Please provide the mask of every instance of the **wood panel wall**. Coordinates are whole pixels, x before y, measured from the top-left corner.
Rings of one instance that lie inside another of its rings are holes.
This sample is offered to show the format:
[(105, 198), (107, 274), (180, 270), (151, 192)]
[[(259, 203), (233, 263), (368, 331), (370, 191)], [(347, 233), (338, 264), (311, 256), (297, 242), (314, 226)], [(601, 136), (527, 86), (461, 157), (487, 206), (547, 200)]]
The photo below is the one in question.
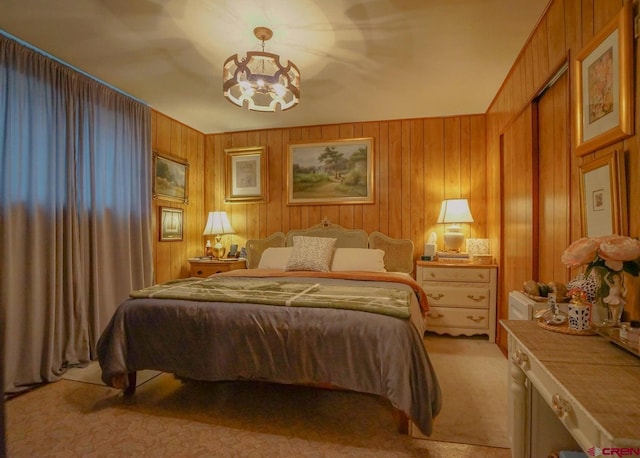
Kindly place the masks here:
[[(487, 185), (489, 237), (494, 247), (498, 247), (501, 235), (501, 198), (507, 206), (525, 206), (520, 210), (527, 213), (530, 202), (518, 200), (518, 196), (505, 193), (500, 181), (501, 151), (501, 135), (521, 114), (541, 90), (557, 68), (570, 57), (576, 55), (581, 49), (622, 7), (624, 0), (552, 0), (545, 14), (533, 31), (506, 79), (487, 112), (487, 145), (488, 169)], [(627, 188), (629, 215), (629, 233), (633, 236), (640, 236), (640, 214), (637, 210), (640, 204), (640, 168), (638, 136), (634, 135), (625, 140), (579, 158), (574, 155), (572, 146), (570, 153), (570, 186), (568, 190), (571, 240), (581, 237), (580, 204), (578, 166), (612, 150), (624, 151), (627, 158)], [(498, 318), (507, 318), (507, 295), (510, 290), (519, 289), (520, 285), (500, 283)], [(521, 123), (512, 134), (525, 138), (531, 135), (531, 124)], [(634, 89), (635, 106), (638, 107), (639, 77), (636, 66)], [(506, 333), (501, 329), (497, 339), (502, 348), (506, 348)], [(521, 260), (531, 266), (535, 265), (537, 253), (531, 252), (530, 259)], [(522, 240), (527, 240), (529, 228), (522, 227)], [(636, 129), (640, 126), (637, 108), (634, 112)], [(635, 62), (638, 62), (638, 39), (635, 43)], [(501, 270), (517, 268), (511, 265), (500, 265)], [(634, 10), (637, 15), (637, 1)]]
[[(368, 232), (377, 230), (396, 238), (409, 238), (415, 243), (415, 258), (422, 254), (423, 245), (431, 231), (436, 232), (442, 241), (443, 226), (436, 224), (442, 198), (468, 197), (475, 222), (463, 228), (467, 237), (487, 237), (486, 190), (485, 115), (464, 116), (353, 123), (229, 133), (207, 135), (205, 143), (205, 186), (204, 205), (206, 211), (221, 210), (226, 211), (237, 234), (223, 237), (223, 244), (237, 243), (242, 247), (248, 239), (265, 237), (273, 232), (310, 227), (321, 222), (323, 218), (347, 228), (361, 228)], [(364, 137), (372, 137), (374, 146), (374, 182), (375, 204), (314, 205), (290, 206), (287, 202), (287, 150), (289, 143), (323, 141)], [(268, 154), (269, 178), (269, 199), (267, 203), (254, 204), (224, 203), (224, 149), (266, 145)]]
[[(188, 276), (189, 266), (187, 259), (190, 257), (204, 255), (202, 234), (206, 220), (203, 197), (204, 179), (204, 134), (158, 112), (152, 110), (152, 149), (162, 154), (185, 160), (189, 163), (188, 188), (188, 203), (184, 203), (154, 198), (153, 205), (154, 225), (153, 223), (155, 282), (159, 283), (173, 279)], [(159, 241), (159, 208), (164, 207), (183, 208), (183, 241)]]

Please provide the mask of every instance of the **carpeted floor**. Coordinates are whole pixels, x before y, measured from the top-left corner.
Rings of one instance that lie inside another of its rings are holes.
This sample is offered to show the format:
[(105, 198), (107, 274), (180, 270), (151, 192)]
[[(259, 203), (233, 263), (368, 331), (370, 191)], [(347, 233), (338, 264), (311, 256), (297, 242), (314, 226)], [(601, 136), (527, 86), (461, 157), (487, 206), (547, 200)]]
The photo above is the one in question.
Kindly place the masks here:
[(99, 379), (85, 378), (84, 383), (66, 380), (44, 386), (6, 402), (8, 452), (10, 457), (44, 456), (304, 456), (345, 456), (506, 457), (510, 455), (509, 449), (485, 447), (507, 446), (499, 438), (506, 429), (506, 361), (495, 345), (479, 339), (430, 336), (424, 339), (443, 388), (443, 411), (437, 419), (434, 434), (429, 440), (398, 434), (390, 405), (383, 399), (364, 394), (261, 383), (182, 383), (168, 373), (153, 377), (139, 387), (134, 398), (124, 399), (119, 391), (100, 385)]

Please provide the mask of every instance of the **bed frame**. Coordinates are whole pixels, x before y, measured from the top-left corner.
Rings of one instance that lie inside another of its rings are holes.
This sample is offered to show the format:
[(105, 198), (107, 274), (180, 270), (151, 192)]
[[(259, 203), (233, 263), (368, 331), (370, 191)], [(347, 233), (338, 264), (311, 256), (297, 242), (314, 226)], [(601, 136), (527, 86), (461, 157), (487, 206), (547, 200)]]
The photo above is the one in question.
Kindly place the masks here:
[(277, 232), (266, 238), (247, 240), (247, 269), (257, 268), (263, 252), (270, 247), (278, 247), (293, 246), (293, 236), (300, 236), (336, 238), (335, 248), (361, 248), (380, 249), (385, 252), (384, 261), (386, 270), (390, 272), (400, 272), (411, 274), (414, 268), (414, 246), (413, 241), (406, 239), (394, 239), (376, 231), (370, 234), (360, 229), (347, 229), (324, 220), (323, 222), (307, 229), (301, 229), (291, 230), (286, 234), (282, 232)]
[[(394, 239), (376, 231), (368, 235), (366, 231), (359, 229), (347, 229), (329, 222), (325, 219), (322, 223), (306, 229), (291, 230), (286, 234), (282, 232), (277, 232), (263, 239), (248, 240), (246, 245), (247, 249), (247, 268), (257, 268), (263, 252), (270, 247), (278, 247), (293, 246), (293, 236), (321, 237), (336, 238), (335, 248), (361, 248), (380, 249), (385, 252), (384, 259), (386, 270), (390, 272), (400, 272), (412, 274), (414, 266), (414, 243), (408, 239)], [(398, 409), (393, 408), (398, 432), (408, 434), (409, 420), (405, 413)], [(124, 391), (124, 396), (132, 396), (136, 389), (136, 372), (127, 374), (128, 386)], [(333, 390), (333, 386), (315, 384), (311, 386)]]

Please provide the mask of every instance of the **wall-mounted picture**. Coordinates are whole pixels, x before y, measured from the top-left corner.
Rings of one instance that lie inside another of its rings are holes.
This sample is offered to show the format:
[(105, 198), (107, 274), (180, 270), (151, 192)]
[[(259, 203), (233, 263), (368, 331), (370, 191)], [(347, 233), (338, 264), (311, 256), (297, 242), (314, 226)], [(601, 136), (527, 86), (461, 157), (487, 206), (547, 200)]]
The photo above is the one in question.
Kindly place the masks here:
[(626, 186), (623, 155), (615, 151), (607, 155), (586, 163), (580, 167), (581, 206), (583, 229), (583, 237), (595, 237), (615, 234), (626, 235), (627, 231), (626, 198)]
[(179, 241), (183, 240), (183, 210), (178, 208), (164, 207), (160, 207), (160, 232), (159, 241)]
[(225, 201), (228, 203), (247, 203), (266, 202), (268, 186), (267, 180), (268, 174), (268, 165), (266, 147), (250, 147), (225, 149)]
[(581, 155), (594, 151), (633, 134), (632, 92), (633, 88), (632, 76), (633, 48), (632, 21), (632, 3), (626, 2), (622, 9), (611, 22), (592, 39), (576, 57), (574, 65), (575, 114), (576, 154)]
[(287, 165), (287, 171), (288, 205), (339, 204), (365, 204), (374, 202), (373, 175), (373, 161), (374, 155), (372, 138), (353, 139), (308, 143), (290, 144), (288, 148)]
[(153, 183), (153, 197), (166, 200), (178, 201), (184, 203), (188, 203), (188, 177), (189, 165), (186, 161), (166, 155), (154, 152), (153, 157), (154, 178)]

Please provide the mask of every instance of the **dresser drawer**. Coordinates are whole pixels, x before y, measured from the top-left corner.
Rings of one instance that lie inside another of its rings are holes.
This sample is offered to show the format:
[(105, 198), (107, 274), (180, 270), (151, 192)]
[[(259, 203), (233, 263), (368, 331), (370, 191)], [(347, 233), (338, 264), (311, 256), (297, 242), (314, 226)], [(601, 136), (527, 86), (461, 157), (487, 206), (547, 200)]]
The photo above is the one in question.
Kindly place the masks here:
[(435, 307), (430, 305), (430, 309), (427, 313), (426, 320), (427, 329), (448, 328), (480, 329), (485, 330), (489, 328), (489, 312), (485, 309), (470, 309), (442, 307)]
[(453, 267), (449, 268), (433, 267), (423, 267), (422, 274), (422, 279), (424, 283), (423, 288), (431, 281), (473, 282), (488, 283), (491, 281), (491, 268), (471, 267), (457, 268)]
[(553, 413), (571, 434), (584, 450), (594, 446), (610, 445), (606, 438), (602, 436), (595, 424), (583, 408), (548, 371), (541, 364), (538, 360), (531, 356), (527, 350), (521, 346), (517, 340), (509, 338), (509, 357), (511, 362), (519, 367), (533, 384), (538, 393), (542, 397)]
[(481, 288), (432, 285), (428, 283), (424, 283), (423, 289), (424, 289), (428, 298), (430, 306), (440, 306), (488, 309), (490, 304), (490, 287)]

